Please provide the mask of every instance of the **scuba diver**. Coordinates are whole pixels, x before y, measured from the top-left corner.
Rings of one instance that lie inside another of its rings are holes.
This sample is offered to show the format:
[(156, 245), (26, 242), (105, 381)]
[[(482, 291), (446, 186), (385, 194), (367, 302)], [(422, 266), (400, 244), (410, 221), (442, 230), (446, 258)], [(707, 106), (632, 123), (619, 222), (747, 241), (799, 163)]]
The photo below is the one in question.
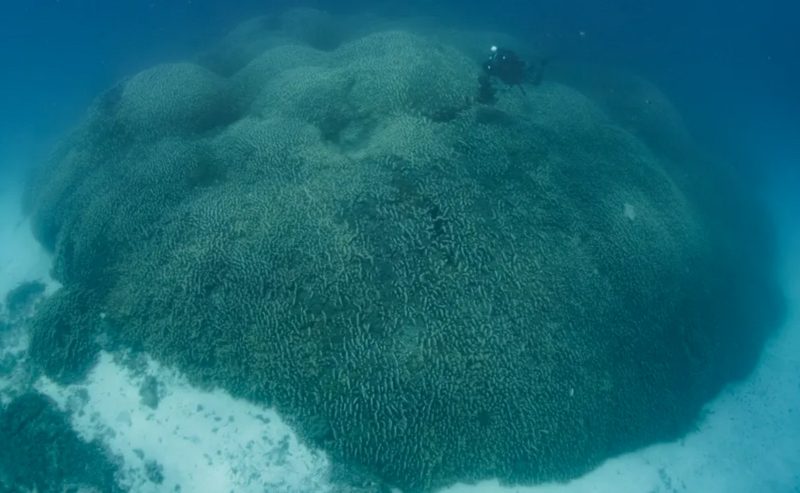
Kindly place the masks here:
[(479, 88), (478, 101), (487, 104), (493, 104), (496, 100), (496, 90), (492, 84), (492, 77), (496, 78), (510, 86), (518, 86), (524, 95), (526, 93), (522, 83), (540, 84), (543, 76), (543, 71), (547, 61), (543, 60), (537, 63), (531, 64), (524, 62), (513, 50), (492, 46), (489, 58), (483, 65), (483, 72), (479, 78)]

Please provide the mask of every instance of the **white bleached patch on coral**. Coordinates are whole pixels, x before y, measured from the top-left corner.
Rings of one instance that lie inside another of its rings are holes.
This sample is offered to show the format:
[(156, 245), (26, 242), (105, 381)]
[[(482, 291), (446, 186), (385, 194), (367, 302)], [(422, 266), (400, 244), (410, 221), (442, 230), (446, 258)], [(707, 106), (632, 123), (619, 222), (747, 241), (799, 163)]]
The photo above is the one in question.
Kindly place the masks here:
[(623, 215), (630, 220), (635, 220), (636, 218), (636, 211), (635, 207), (631, 204), (629, 203), (625, 203), (623, 209)]
[[(123, 460), (123, 481), (127, 490), (139, 492), (175, 491), (192, 491), (301, 493), (330, 491), (328, 458), (323, 454), (305, 447), (275, 412), (235, 399), (223, 391), (202, 391), (191, 387), (181, 375), (150, 360), (143, 371), (133, 371), (118, 363), (109, 353), (102, 353), (98, 363), (82, 384), (62, 387), (43, 377), (36, 386), (39, 391), (53, 398), (61, 408), (70, 411), (73, 426), (82, 438), (99, 440)], [(158, 381), (160, 398), (155, 409), (144, 404), (139, 389), (149, 375)]]

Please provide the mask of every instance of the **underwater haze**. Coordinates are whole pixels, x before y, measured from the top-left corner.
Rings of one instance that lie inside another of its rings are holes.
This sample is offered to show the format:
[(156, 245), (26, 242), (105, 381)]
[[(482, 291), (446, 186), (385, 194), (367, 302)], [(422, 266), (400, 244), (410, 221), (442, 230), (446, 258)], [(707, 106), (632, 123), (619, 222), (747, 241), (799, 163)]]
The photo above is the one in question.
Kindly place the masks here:
[(196, 491), (380, 493), (796, 492), (800, 490), (800, 101), (799, 8), (788, 1), (720, 2), (340, 2), (186, 1), (114, 2), (61, 0), (5, 3), (0, 21), (0, 422), (0, 491)]

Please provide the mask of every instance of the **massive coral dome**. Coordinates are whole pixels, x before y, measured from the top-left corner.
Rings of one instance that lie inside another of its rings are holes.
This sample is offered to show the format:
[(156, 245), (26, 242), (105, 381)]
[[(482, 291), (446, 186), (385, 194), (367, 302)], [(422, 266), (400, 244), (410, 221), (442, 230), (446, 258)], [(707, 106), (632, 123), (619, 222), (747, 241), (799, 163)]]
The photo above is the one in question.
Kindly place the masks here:
[(655, 93), (646, 97), (671, 110), (648, 115), (646, 136), (627, 118), (636, 104), (595, 99), (592, 91), (551, 80), (534, 89), (501, 91), (493, 108), (476, 103), (479, 66), (451, 36), (388, 30), (307, 42), (308, 29), (285, 29), (275, 22), (252, 22), (198, 62), (159, 65), (127, 79), (98, 98), (82, 122), (32, 178), (27, 199), (37, 237), (55, 256), (54, 276), (65, 286), (42, 307), (34, 322), (33, 355), (50, 377), (66, 382), (81, 378), (100, 346), (136, 348), (183, 370), (194, 380), (279, 409), (311, 443), (324, 449), (337, 461), (405, 491), (426, 491), (457, 481), (496, 477), (509, 482), (564, 481), (610, 456), (687, 431), (703, 405), (726, 383), (749, 371), (778, 308), (769, 271), (769, 251), (757, 212), (720, 176), (702, 171), (703, 163), (653, 144), (659, 137), (677, 134), (680, 123), (665, 98)]

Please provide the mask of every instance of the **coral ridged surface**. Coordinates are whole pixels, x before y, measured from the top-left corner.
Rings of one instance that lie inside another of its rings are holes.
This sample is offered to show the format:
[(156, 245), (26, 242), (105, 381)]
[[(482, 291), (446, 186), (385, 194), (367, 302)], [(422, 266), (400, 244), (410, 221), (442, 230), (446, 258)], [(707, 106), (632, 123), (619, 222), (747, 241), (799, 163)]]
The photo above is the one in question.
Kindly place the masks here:
[[(424, 492), (454, 482), (496, 477), (511, 483), (569, 479), (615, 454), (678, 435), (689, 428), (705, 401), (752, 365), (772, 312), (747, 301), (754, 291), (774, 305), (771, 282), (756, 258), (743, 267), (731, 239), (749, 234), (750, 222), (733, 229), (714, 216), (722, 213), (690, 182), (678, 167), (581, 90), (551, 80), (522, 94), (514, 88), (501, 91), (496, 107), (477, 104), (479, 65), (454, 45), (396, 29), (333, 42), (301, 38), (255, 41), (253, 31), (275, 29), (267, 23), (248, 25), (216, 53), (197, 62), (157, 66), (120, 83), (97, 100), (81, 124), (32, 179), (27, 201), (39, 240), (55, 253), (55, 276), (65, 285), (34, 322), (33, 352), (53, 378), (74, 379), (90, 364), (99, 338), (142, 349), (206, 385), (224, 387), (239, 396), (276, 406), (309, 440), (343, 463), (359, 466), (388, 485)], [(739, 345), (740, 334), (749, 334), (754, 344)]]

